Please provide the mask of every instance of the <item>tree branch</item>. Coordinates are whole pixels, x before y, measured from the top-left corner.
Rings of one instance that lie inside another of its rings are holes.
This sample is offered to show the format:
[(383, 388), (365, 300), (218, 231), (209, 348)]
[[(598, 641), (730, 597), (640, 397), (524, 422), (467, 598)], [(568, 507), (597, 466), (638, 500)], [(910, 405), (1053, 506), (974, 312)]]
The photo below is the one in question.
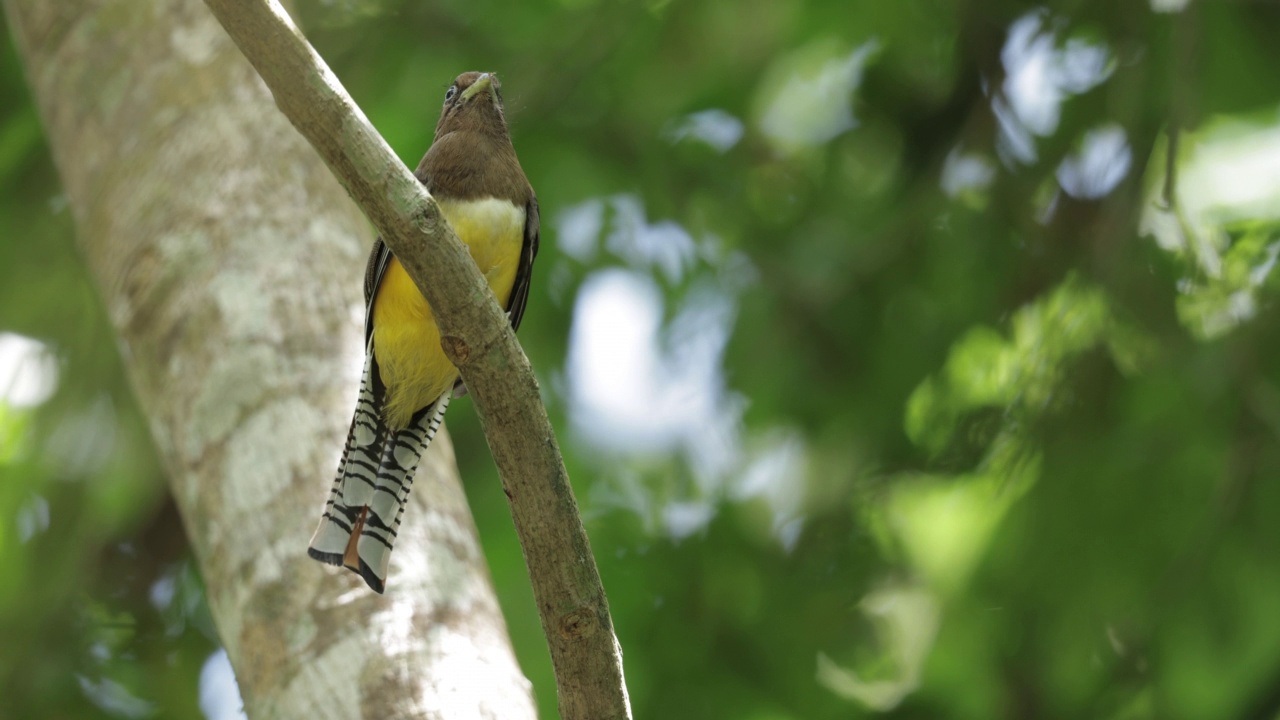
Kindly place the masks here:
[(441, 331), (444, 350), (460, 371), (474, 400), (507, 493), (556, 673), (561, 714), (566, 719), (608, 720), (630, 718), (620, 654), (605, 596), (552, 427), (540, 399), (536, 379), (512, 329), (468, 253), (444, 221), (434, 201), (392, 151), (275, 0), (205, 0), (207, 4), (271, 90), (280, 109), (317, 151), (376, 227), (429, 302)]

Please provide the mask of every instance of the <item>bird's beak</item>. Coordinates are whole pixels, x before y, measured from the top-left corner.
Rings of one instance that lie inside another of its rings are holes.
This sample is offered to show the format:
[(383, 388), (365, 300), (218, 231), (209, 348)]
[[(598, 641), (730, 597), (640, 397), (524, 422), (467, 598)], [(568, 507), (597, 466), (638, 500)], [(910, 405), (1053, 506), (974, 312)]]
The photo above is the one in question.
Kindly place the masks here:
[(493, 78), (492, 73), (483, 73), (467, 88), (463, 91), (461, 96), (464, 101), (470, 100), (474, 96), (482, 91), (488, 91), (491, 86)]

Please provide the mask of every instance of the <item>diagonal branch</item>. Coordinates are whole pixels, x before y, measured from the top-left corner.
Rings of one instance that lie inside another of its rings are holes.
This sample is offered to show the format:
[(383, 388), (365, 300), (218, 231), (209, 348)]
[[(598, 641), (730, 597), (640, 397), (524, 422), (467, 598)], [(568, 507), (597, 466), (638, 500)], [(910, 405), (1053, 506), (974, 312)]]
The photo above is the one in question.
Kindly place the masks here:
[(421, 184), (397, 158), (276, 0), (205, 0), (211, 10), (272, 91), (279, 108), (312, 145), (369, 218), (428, 300), (441, 330), (444, 350), (460, 371), (475, 402), (508, 497), (556, 673), (561, 714), (565, 719), (604, 720), (631, 718), (620, 656), (604, 592), (562, 459), (530, 365), (487, 284)]

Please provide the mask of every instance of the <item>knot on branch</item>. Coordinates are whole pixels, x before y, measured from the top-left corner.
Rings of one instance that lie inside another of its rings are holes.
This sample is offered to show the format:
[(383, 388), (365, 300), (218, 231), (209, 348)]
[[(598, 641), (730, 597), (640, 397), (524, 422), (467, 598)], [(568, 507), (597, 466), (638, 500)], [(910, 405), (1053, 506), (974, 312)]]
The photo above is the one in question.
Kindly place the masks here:
[(428, 228), (437, 225), (442, 222), (438, 205), (433, 201), (424, 204), (417, 208), (415, 213), (416, 217), (414, 218), (415, 224)]
[(455, 366), (461, 365), (467, 361), (471, 353), (470, 347), (466, 341), (459, 337), (448, 335), (443, 335), (441, 339), (442, 348), (449, 359)]
[(566, 639), (575, 640), (584, 638), (594, 634), (597, 624), (595, 615), (589, 608), (579, 608), (559, 617), (559, 633)]

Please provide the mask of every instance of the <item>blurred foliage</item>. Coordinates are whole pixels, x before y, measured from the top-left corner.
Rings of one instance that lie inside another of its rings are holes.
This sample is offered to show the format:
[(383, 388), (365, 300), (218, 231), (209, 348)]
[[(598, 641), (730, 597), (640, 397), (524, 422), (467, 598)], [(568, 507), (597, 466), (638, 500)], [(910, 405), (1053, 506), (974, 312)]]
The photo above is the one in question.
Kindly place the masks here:
[[(391, 144), (411, 166), (428, 146), (444, 87), (465, 68), (501, 72), (516, 146), (543, 205), (544, 245), (521, 338), (541, 375), (611, 600), (637, 717), (686, 718), (1280, 718), (1280, 570), (1275, 518), (1280, 512), (1280, 274), (1280, 6), (1265, 2), (1064, 0), (1039, 6), (1005, 0), (602, 2), (332, 0), (299, 8), (310, 37)], [(0, 517), (0, 672), (12, 717), (199, 717), (200, 669), (217, 647), (191, 559), (111, 341), (111, 332), (74, 249), (73, 229), (12, 47), (0, 55), (0, 218), (0, 348), (25, 348), (23, 372), (0, 351)], [(469, 403), (457, 403), (448, 420), (515, 647), (547, 717), (555, 717), (552, 674), (504, 498)], [(54, 379), (50, 397), (22, 402), (9, 383), (24, 372)]]

